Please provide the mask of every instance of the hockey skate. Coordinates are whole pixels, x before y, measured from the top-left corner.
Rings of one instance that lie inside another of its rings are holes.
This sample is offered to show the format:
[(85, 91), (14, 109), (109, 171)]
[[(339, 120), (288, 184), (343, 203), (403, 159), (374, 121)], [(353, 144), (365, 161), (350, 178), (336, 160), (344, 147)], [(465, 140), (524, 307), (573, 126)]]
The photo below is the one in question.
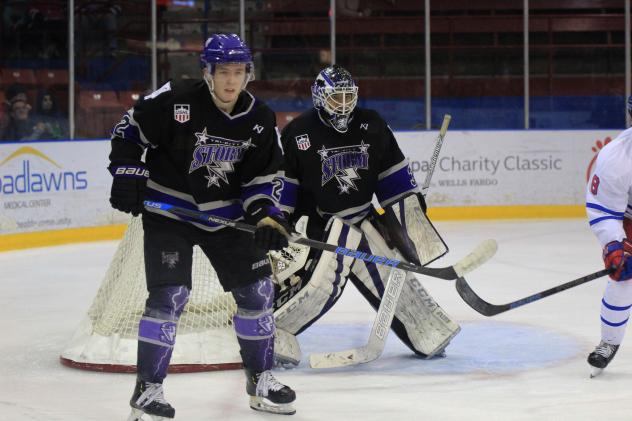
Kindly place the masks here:
[(264, 372), (256, 373), (246, 370), (247, 382), (246, 390), (250, 398), (250, 407), (254, 410), (279, 414), (290, 415), (295, 414), (296, 411), (293, 406), (296, 396), (294, 391), (289, 387), (277, 381), (269, 370)]
[(620, 345), (614, 345), (601, 341), (594, 351), (589, 354), (587, 361), (591, 365), (592, 369), (590, 377), (593, 378), (600, 374), (607, 366), (615, 356)]
[[(165, 399), (163, 393), (163, 388), (161, 383), (151, 383), (140, 380), (137, 380), (133, 395), (130, 401), (132, 411), (127, 421), (160, 421), (174, 418), (175, 414), (175, 410)], [(146, 414), (151, 418), (142, 418)]]

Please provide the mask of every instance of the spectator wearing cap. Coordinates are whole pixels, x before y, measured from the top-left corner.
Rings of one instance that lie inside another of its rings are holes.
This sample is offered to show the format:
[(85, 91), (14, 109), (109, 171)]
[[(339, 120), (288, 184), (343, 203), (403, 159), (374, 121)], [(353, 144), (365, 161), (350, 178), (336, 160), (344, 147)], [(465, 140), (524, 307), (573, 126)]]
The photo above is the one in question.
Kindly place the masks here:
[(40, 139), (42, 134), (45, 130), (45, 128), (39, 125), (35, 126), (30, 114), (31, 106), (24, 100), (20, 98), (14, 98), (9, 105), (9, 122), (3, 134), (3, 140), (14, 140), (12, 141), (33, 140)]

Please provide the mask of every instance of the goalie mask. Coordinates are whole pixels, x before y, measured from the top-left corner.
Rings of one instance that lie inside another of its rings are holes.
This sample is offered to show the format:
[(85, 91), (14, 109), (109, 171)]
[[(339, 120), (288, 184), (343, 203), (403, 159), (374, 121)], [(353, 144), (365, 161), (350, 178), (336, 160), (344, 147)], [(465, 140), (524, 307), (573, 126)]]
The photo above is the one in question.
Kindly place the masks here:
[[(210, 77), (214, 74), (218, 64), (245, 64), (246, 77), (241, 88), (243, 90), (250, 81), (254, 80), (254, 66), (250, 49), (247, 46), (236, 34), (214, 34), (206, 40), (202, 53), (200, 55), (200, 62), (202, 69), (206, 68)], [(210, 85), (211, 92), (214, 91), (213, 81), (212, 77), (205, 78)]]
[(348, 129), (348, 123), (352, 113), (357, 103), (357, 95), (358, 89), (350, 73), (343, 68), (337, 65), (333, 65), (322, 70), (318, 75), (312, 87), (312, 95), (314, 106), (319, 112), (322, 119), (340, 133), (345, 133)]

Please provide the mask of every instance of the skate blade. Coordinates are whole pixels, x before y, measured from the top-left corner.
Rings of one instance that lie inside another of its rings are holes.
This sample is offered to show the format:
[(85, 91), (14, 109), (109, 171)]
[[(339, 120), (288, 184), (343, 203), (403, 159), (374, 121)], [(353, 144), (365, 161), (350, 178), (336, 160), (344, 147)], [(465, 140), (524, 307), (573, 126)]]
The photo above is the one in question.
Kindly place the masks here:
[(173, 418), (169, 418), (158, 416), (146, 414), (143, 410), (139, 409), (133, 408), (127, 420), (128, 421), (164, 421), (173, 420)]
[(292, 415), (296, 413), (296, 411), (292, 404), (293, 403), (283, 404), (276, 404), (263, 397), (251, 396), (250, 399), (250, 407), (254, 410), (266, 412), (277, 414), (288, 415)]
[(591, 369), (590, 378), (594, 378), (600, 375), (604, 370), (603, 368), (593, 367)]

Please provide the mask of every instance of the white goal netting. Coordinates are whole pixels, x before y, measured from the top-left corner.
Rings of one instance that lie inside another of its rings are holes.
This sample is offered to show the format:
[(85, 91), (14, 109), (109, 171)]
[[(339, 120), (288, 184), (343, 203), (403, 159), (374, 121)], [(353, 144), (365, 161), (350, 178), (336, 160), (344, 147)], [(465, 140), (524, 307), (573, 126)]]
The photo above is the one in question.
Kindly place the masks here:
[[(140, 218), (133, 218), (111, 262), (104, 279), (87, 313), (61, 357), (62, 363), (74, 367), (99, 371), (134, 372), (136, 362), (138, 323), (144, 310), (147, 293), (145, 279), (142, 223)], [(210, 263), (197, 245), (194, 250), (192, 275), (193, 285), (189, 301), (178, 323), (177, 339), (172, 358), (170, 372), (202, 371), (239, 368), (241, 362), (238, 345), (232, 326), (232, 317), (237, 308), (231, 294), (224, 292)]]

